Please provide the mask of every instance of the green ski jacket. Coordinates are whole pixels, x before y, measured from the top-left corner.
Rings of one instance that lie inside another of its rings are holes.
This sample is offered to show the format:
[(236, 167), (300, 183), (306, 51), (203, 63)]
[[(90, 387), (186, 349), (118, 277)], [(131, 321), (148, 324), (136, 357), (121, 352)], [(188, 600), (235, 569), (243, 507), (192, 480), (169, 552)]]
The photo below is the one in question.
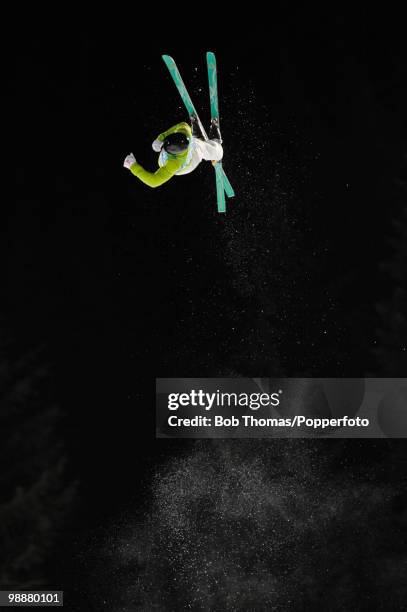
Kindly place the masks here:
[[(159, 186), (170, 180), (183, 165), (187, 159), (188, 151), (178, 155), (173, 155), (167, 154), (168, 156), (166, 163), (155, 172), (146, 171), (137, 161), (131, 166), (130, 171), (145, 184), (154, 188)], [(190, 140), (192, 137), (192, 130), (188, 123), (183, 122), (174, 126), (165, 132), (159, 135), (157, 139), (163, 142), (168, 135), (178, 132), (185, 133)]]

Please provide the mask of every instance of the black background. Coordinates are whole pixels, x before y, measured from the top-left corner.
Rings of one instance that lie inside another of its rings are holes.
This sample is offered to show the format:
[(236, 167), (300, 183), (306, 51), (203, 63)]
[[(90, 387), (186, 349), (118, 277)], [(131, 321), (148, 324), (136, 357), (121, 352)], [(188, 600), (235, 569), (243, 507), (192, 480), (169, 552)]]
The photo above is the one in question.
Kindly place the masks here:
[[(15, 84), (17, 199), (4, 202), (2, 254), (5, 265), (1, 312), (16, 353), (41, 345), (53, 372), (47, 389), (63, 412), (62, 435), (68, 459), (66, 479), (76, 478), (79, 490), (71, 520), (61, 537), (65, 546), (81, 547), (82, 533), (102, 526), (130, 503), (144, 505), (152, 473), (168, 457), (184, 451), (183, 445), (154, 440), (154, 378), (160, 376), (274, 375), (291, 376), (381, 376), (387, 373), (378, 329), (384, 325), (376, 306), (392, 296), (398, 285), (380, 264), (392, 257), (393, 221), (401, 216), (400, 197), (395, 185), (405, 174), (406, 44), (396, 17), (361, 11), (346, 15), (310, 14), (306, 9), (279, 14), (262, 26), (262, 16), (224, 29), (209, 17), (204, 34), (186, 19), (178, 23), (149, 20), (143, 39), (143, 19), (112, 24), (110, 28), (23, 29), (18, 39)], [(130, 151), (151, 170), (156, 162), (150, 144), (159, 132), (187, 117), (160, 54), (173, 55), (204, 122), (208, 123), (208, 100), (204, 54), (209, 49), (217, 53), (225, 167), (237, 194), (224, 217), (217, 214), (213, 171), (203, 163), (193, 175), (175, 179), (158, 190), (149, 190), (121, 166)], [(70, 552), (49, 575), (65, 581), (73, 563)], [(400, 337), (394, 375), (401, 375), (405, 364)], [(346, 454), (360, 456), (360, 444), (346, 446)], [(364, 447), (369, 464), (370, 445)]]

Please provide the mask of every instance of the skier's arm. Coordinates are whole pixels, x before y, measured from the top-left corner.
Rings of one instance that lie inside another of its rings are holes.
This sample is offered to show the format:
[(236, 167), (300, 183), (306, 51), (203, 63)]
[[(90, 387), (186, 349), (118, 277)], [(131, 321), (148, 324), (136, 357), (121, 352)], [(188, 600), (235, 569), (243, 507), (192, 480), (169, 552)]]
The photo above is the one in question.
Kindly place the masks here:
[(140, 164), (136, 162), (131, 165), (130, 170), (132, 173), (144, 183), (150, 187), (155, 188), (165, 183), (172, 178), (182, 165), (182, 163), (178, 160), (168, 160), (166, 164), (155, 172), (150, 172), (144, 169)]

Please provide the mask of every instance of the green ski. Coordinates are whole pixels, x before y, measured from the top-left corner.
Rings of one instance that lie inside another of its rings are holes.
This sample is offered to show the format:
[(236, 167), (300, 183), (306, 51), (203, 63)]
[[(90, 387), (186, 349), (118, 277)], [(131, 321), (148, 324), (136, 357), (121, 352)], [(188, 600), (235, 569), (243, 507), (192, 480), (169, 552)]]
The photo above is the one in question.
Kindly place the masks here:
[[(178, 69), (174, 60), (169, 55), (163, 55), (162, 57), (167, 67), (176, 86), (189, 115), (192, 124), (196, 123), (204, 139), (209, 140), (208, 136), (199, 117), (195, 107), (189, 95)], [(225, 201), (225, 192), (228, 197), (233, 197), (234, 193), (233, 189), (225, 173), (221, 162), (217, 162), (214, 166), (216, 178), (216, 185), (218, 208), (218, 212), (225, 212), (226, 208)], [(215, 72), (209, 69), (209, 62), (208, 65), (208, 74), (210, 74), (210, 79), (213, 78), (215, 84), (214, 99), (211, 94), (211, 115), (213, 118), (212, 109), (212, 104), (216, 104), (216, 110), (217, 107), (216, 59), (215, 62)], [(219, 122), (219, 115), (217, 111), (217, 119)]]
[[(207, 52), (206, 58), (207, 58), (208, 77), (209, 85), (210, 106), (211, 114), (211, 131), (215, 132), (215, 135), (222, 141), (220, 129), (218, 96), (217, 77), (217, 67), (215, 54), (212, 52)], [(223, 169), (222, 162), (217, 162), (216, 166), (220, 166), (223, 183), (226, 194), (229, 198), (234, 197), (235, 193)]]
[(208, 137), (192, 101), (190, 97), (174, 60), (169, 55), (163, 55), (162, 57), (170, 73), (186, 108), (192, 123), (196, 122), (205, 140), (208, 140)]

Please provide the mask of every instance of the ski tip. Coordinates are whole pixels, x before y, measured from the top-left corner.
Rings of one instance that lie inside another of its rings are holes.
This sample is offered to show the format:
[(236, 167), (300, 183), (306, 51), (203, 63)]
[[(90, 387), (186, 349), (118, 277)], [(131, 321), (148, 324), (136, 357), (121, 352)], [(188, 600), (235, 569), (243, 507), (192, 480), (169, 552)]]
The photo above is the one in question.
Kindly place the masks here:
[(171, 56), (164, 54), (161, 56), (164, 61), (164, 62), (168, 63), (169, 62), (174, 62), (173, 58)]
[(207, 59), (213, 59), (214, 61), (215, 57), (215, 56), (214, 52), (208, 51), (206, 54)]

